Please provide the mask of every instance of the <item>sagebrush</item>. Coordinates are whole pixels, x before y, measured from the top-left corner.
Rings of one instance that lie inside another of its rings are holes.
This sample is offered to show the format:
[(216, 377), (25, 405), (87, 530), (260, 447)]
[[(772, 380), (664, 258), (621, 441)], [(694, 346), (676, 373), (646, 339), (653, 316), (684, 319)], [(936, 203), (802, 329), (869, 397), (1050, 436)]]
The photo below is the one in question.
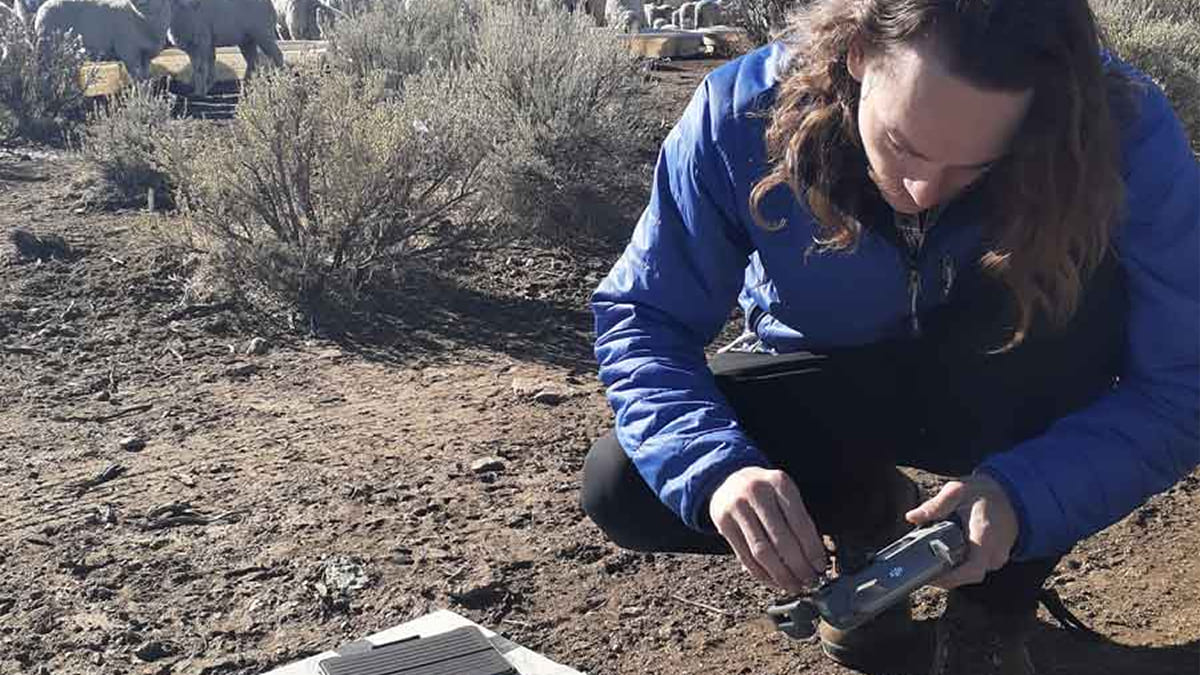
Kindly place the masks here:
[(559, 238), (600, 231), (623, 223), (626, 197), (641, 196), (645, 176), (640, 175), (641, 150), (647, 143), (644, 116), (639, 113), (644, 93), (640, 65), (615, 32), (594, 30), (592, 18), (581, 12), (517, 1), (490, 5), (480, 13), (475, 79), (490, 105), (478, 114), (495, 117), (502, 132), (491, 172), (492, 195), (513, 227)]
[(1193, 150), (1200, 155), (1200, 0), (1094, 0), (1093, 4), (1112, 49), (1120, 56), (1144, 71), (1162, 87), (1189, 134)]
[(370, 291), (420, 257), (456, 244), (487, 222), (477, 211), (483, 163), (490, 149), (485, 129), (476, 128), (466, 111), (479, 105), (455, 74), (437, 68), (408, 79), (403, 97), (390, 96), (377, 76), (364, 80), (347, 73), (322, 73), (314, 67), (299, 67), (294, 72), (266, 71), (250, 85), (228, 130), (204, 140), (203, 152), (192, 146), (196, 141), (170, 145), (163, 160), (177, 189), (177, 202), (195, 247), (207, 252), (224, 277), (250, 293), (258, 293), (296, 308), (316, 325), (328, 314), (358, 307)]
[(745, 29), (751, 42), (756, 45), (764, 45), (771, 41), (784, 26), (789, 13), (799, 5), (805, 4), (812, 0), (730, 0), (726, 6), (725, 12), (729, 16), (731, 24)]
[(405, 77), (422, 72), (426, 67), (461, 68), (473, 60), (476, 16), (474, 8), (464, 0), (374, 0), (368, 5), (360, 5), (353, 16), (339, 20), (329, 34), (330, 58), (334, 65), (361, 78), (382, 74), (388, 87), (399, 87)]
[(39, 41), (32, 26), (24, 25), (8, 12), (0, 11), (0, 141), (9, 142), (19, 138), (62, 145), (67, 143), (76, 127), (84, 121), (86, 109), (85, 83), (81, 81), (81, 68), (85, 61), (82, 45), (77, 39), (65, 36), (48, 36)]
[(642, 193), (637, 164), (646, 137), (638, 111), (644, 78), (637, 60), (615, 32), (598, 30), (589, 14), (569, 11), (560, 0), (376, 0), (357, 18), (339, 21), (330, 38), (335, 67), (360, 78), (383, 72), (387, 87), (402, 92), (405, 79), (431, 68), (444, 68), (487, 104), (467, 111), (477, 126), (498, 129), (492, 137), (495, 150), (488, 164), (488, 206), (497, 211), (513, 235), (533, 232), (562, 238), (619, 224), (628, 196)]
[(156, 197), (167, 197), (167, 178), (156, 159), (164, 145), (172, 140), (172, 127), (178, 127), (183, 123), (172, 123), (172, 102), (150, 83), (139, 83), (128, 88), (89, 115), (87, 124), (80, 133), (80, 152), (87, 165), (93, 168), (99, 179), (100, 194), (89, 196), (90, 200), (114, 206), (142, 205), (152, 190)]

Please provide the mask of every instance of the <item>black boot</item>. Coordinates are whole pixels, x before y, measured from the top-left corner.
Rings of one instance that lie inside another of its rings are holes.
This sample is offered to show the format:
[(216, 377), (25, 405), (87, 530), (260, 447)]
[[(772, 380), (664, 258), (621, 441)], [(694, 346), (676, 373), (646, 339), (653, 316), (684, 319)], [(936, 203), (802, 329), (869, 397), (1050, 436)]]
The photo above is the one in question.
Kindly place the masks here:
[(950, 591), (946, 609), (936, 625), (936, 646), (930, 675), (1036, 675), (1026, 644), (1028, 636), (1036, 620), (1036, 608), (1016, 613), (995, 612), (957, 591)]
[[(859, 627), (851, 630), (840, 630), (822, 621), (818, 624), (818, 633), (823, 651), (830, 659), (849, 668), (868, 672), (896, 664), (897, 656), (911, 652), (919, 643), (910, 603), (906, 600)], [(835, 569), (838, 575), (853, 573), (864, 568), (873, 554), (910, 531), (913, 527), (904, 520), (904, 513), (920, 504), (920, 490), (913, 481), (898, 470), (888, 478), (884, 517), (876, 521), (879, 525), (864, 530), (841, 533), (833, 537), (835, 545)]]

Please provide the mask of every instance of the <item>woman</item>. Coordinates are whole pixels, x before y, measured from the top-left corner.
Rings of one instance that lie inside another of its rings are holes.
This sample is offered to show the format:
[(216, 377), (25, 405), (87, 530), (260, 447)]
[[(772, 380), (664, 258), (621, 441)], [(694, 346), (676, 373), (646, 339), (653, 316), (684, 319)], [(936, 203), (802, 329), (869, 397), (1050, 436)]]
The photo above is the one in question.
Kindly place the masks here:
[[(661, 150), (650, 200), (624, 253), (594, 294), (597, 359), (616, 418), (615, 433), (596, 442), (585, 465), (583, 508), (617, 544), (638, 550), (733, 553), (754, 577), (796, 593), (828, 567), (822, 533), (833, 537), (838, 568), (852, 570), (868, 552), (911, 526), (959, 514), (972, 544), (967, 562), (938, 581), (952, 592), (938, 628), (933, 673), (1033, 673), (1025, 643), (1042, 583), (1065, 550), (1122, 517), (1196, 467), (1200, 390), (1200, 174), (1179, 123), (1162, 94), (1148, 79), (1103, 51), (1087, 0), (825, 0), (795, 13), (784, 39), (710, 73)], [(854, 632), (819, 627), (823, 648), (834, 660), (863, 669), (895, 658), (914, 628), (908, 607), (898, 607)], [(746, 337), (707, 362), (703, 348), (717, 336), (737, 300), (746, 315)], [(897, 464), (958, 476), (923, 504)]]

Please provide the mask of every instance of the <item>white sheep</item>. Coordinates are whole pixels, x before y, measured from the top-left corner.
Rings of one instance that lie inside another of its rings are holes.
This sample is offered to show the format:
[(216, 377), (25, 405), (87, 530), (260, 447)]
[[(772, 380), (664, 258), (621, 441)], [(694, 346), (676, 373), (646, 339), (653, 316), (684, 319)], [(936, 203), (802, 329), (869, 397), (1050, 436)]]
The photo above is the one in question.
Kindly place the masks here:
[(642, 0), (607, 0), (605, 12), (606, 18), (606, 25), (614, 27), (621, 32), (630, 33), (636, 33), (640, 31), (645, 17), (644, 6)]
[(150, 62), (164, 47), (171, 18), (171, 0), (49, 0), (38, 9), (35, 20), (35, 30), (40, 39), (48, 34), (72, 32), (79, 37), (89, 58), (99, 60), (115, 58), (123, 63), (131, 78), (138, 80), (148, 79), (150, 74)]
[(283, 67), (283, 56), (276, 42), (276, 13), (270, 0), (170, 0), (173, 4), (170, 34), (172, 43), (188, 54), (192, 69), (192, 86), (194, 95), (205, 96), (213, 84), (216, 46), (238, 46), (246, 62), (246, 79), (251, 78), (256, 67), (259, 48), (278, 66)]
[(318, 12), (324, 12), (334, 17), (344, 18), (346, 15), (323, 0), (274, 0), (274, 5), (278, 20), (279, 35), (284, 39), (299, 40), (320, 39), (320, 24), (317, 17)]
[(32, 25), (35, 19), (38, 10), (45, 0), (14, 0), (13, 5), (14, 13), (27, 25)]

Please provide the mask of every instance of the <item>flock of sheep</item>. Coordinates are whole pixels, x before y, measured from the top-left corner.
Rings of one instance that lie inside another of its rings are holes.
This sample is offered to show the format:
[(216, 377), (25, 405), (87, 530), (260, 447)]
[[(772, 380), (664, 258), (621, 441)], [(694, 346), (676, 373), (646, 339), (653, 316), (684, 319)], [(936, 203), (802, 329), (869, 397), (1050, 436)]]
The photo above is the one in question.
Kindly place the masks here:
[(0, 3), (0, 11), (7, 10), (18, 20), (34, 26), (39, 40), (47, 35), (72, 33), (80, 38), (88, 58), (95, 60), (120, 60), (133, 80), (144, 80), (150, 77), (150, 62), (169, 42), (187, 54), (191, 62), (193, 92), (200, 96), (206, 95), (214, 82), (215, 47), (238, 46), (245, 58), (248, 77), (254, 72), (259, 49), (277, 65), (282, 66), (283, 58), (276, 39), (317, 39), (319, 35), (318, 11), (342, 14), (324, 0), (14, 0), (12, 8)]

